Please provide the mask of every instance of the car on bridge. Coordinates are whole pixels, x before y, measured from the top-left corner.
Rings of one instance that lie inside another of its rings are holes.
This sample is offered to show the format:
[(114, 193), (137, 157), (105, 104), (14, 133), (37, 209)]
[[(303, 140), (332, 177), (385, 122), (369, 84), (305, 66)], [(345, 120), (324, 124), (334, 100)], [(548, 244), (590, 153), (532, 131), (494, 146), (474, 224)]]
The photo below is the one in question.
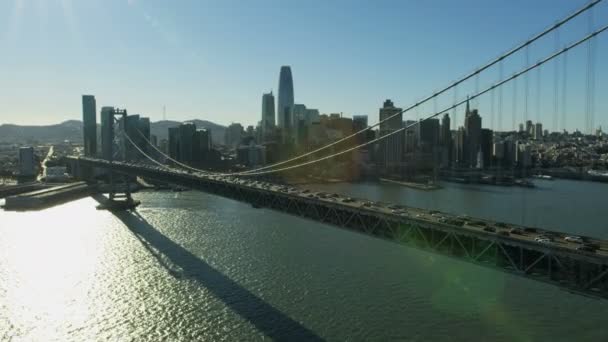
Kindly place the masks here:
[(581, 237), (577, 236), (566, 236), (564, 239), (564, 241), (576, 243), (580, 244), (584, 243), (583, 239)]

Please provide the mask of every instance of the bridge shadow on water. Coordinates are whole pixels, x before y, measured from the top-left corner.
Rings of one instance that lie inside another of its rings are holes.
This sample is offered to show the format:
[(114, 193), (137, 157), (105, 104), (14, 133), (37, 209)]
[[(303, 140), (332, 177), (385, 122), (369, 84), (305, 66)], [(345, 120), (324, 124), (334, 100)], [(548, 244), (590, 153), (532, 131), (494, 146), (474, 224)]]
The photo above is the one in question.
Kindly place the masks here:
[[(266, 302), (208, 264), (157, 230), (137, 212), (115, 212), (114, 215), (127, 226), (144, 246), (172, 276), (196, 281), (212, 293), (228, 307), (255, 326), (261, 332), (273, 340), (282, 341), (323, 341), (323, 339), (310, 330)], [(175, 267), (181, 269), (176, 271)]]

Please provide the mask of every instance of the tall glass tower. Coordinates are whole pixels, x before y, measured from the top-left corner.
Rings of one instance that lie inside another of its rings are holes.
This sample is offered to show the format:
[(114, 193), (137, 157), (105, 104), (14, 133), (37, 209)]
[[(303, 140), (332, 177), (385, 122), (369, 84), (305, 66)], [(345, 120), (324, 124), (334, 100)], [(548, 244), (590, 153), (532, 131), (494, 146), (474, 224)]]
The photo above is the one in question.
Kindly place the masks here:
[(97, 136), (96, 113), (96, 103), (94, 95), (82, 95), (83, 119), (84, 147), (84, 152), (85, 156), (90, 157), (96, 156), (97, 152)]
[(294, 99), (293, 81), (290, 66), (282, 66), (281, 68), (279, 80), (279, 88), (277, 112), (278, 122), (278, 126), (281, 128), (285, 128), (289, 129), (294, 127), (293, 113)]

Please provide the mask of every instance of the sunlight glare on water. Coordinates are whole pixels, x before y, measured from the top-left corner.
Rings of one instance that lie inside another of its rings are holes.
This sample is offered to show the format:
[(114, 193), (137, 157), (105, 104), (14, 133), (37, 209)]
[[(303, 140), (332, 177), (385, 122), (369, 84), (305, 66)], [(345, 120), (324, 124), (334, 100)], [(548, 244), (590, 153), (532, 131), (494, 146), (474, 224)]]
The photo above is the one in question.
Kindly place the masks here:
[[(399, 340), (444, 341), (477, 340), (481, 336), (490, 341), (543, 341), (602, 340), (607, 336), (600, 322), (608, 311), (606, 302), (570, 294), (553, 286), (443, 256), (414, 249), (307, 220), (194, 191), (184, 193), (148, 192), (135, 194), (142, 202), (136, 213), (115, 214), (96, 210), (97, 201), (88, 198), (37, 212), (0, 212), (0, 340), (33, 341), (148, 340), (192, 341), (199, 340), (228, 341), (277, 340)], [(353, 185), (354, 190), (366, 191), (368, 187)]]

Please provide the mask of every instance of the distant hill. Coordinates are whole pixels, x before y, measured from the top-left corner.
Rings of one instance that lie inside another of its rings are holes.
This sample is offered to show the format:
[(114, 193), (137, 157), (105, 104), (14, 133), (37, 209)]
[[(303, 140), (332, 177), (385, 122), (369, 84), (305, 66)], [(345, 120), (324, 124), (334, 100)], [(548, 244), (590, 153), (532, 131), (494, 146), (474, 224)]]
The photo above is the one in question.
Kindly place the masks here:
[(24, 144), (39, 143), (56, 143), (68, 140), (76, 142), (83, 142), (82, 125), (82, 121), (70, 120), (55, 125), (39, 126), (23, 126), (11, 124), (6, 124), (0, 125), (0, 142), (20, 143)]
[[(183, 122), (190, 122), (194, 123), (198, 129), (205, 128), (211, 130), (212, 139), (214, 144), (224, 144), (224, 134), (226, 127), (209, 121), (195, 119), (197, 120), (188, 120)], [(151, 123), (151, 134), (156, 135), (159, 141), (162, 139), (168, 139), (168, 128), (173, 127), (179, 126), (182, 122), (177, 121), (163, 120), (165, 121), (160, 121)]]
[[(4, 142), (25, 144), (46, 143), (58, 143), (67, 140), (78, 143), (83, 143), (82, 122), (78, 120), (69, 120), (56, 125), (38, 126), (23, 126), (11, 124), (4, 124), (0, 125), (0, 142)], [(225, 127), (205, 120), (190, 120), (185, 122), (193, 122), (199, 128), (206, 128), (210, 130), (212, 134), (213, 143), (223, 143)], [(168, 128), (177, 126), (182, 122), (174, 121), (160, 121), (151, 123), (151, 133), (157, 136), (159, 141), (168, 138)], [(98, 125), (98, 136), (100, 130)]]

